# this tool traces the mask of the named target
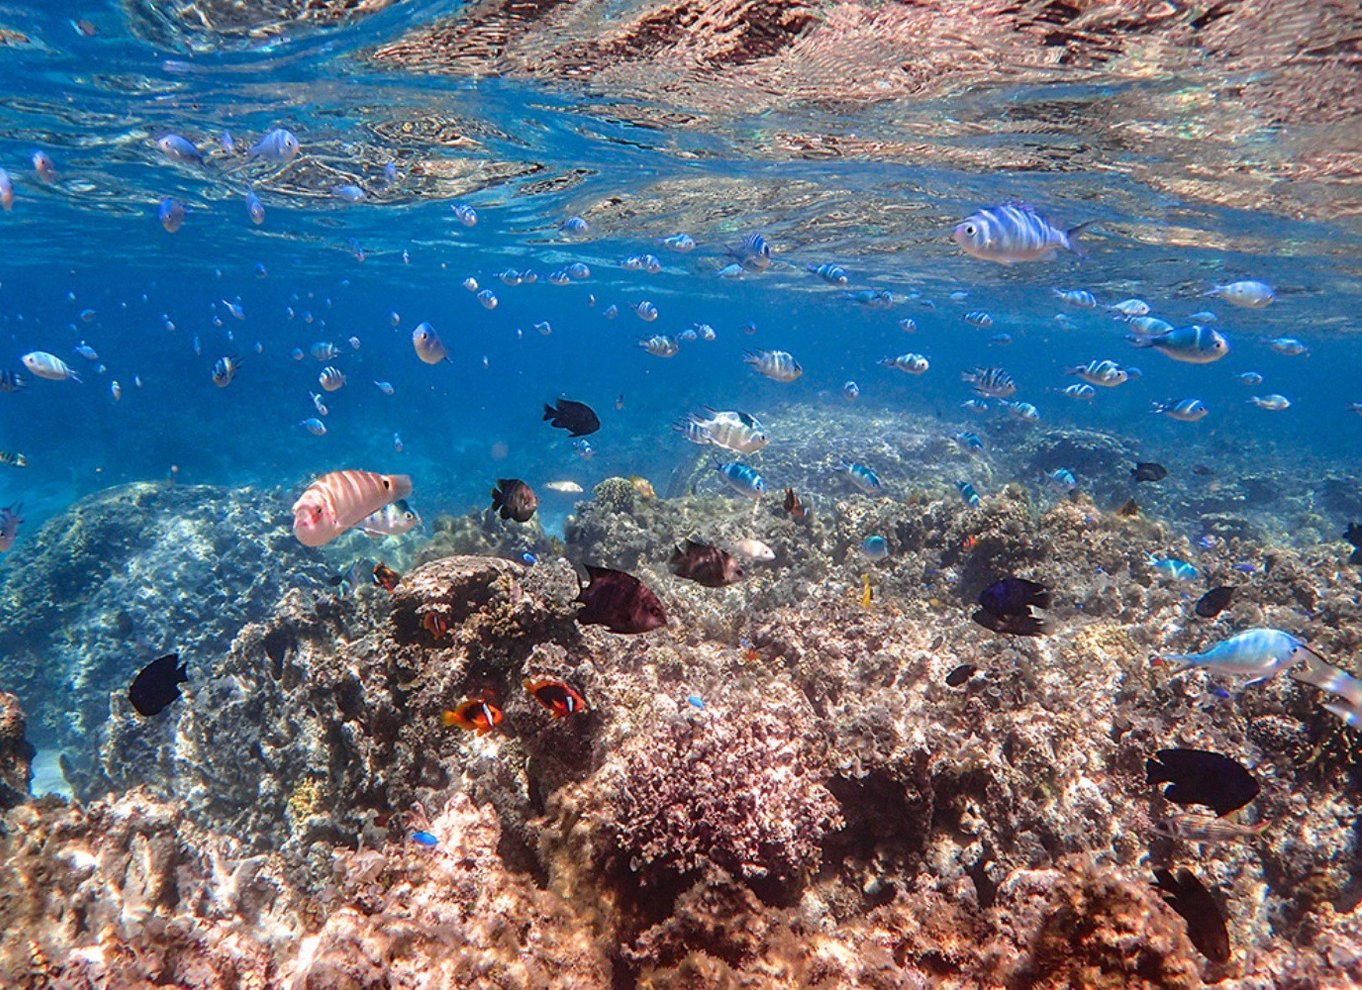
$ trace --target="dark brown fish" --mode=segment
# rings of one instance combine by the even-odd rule
[[[676,576],[692,580],[706,587],[716,588],[733,584],[743,580],[745,576],[742,566],[729,554],[714,546],[700,543],[687,539],[683,546],[676,547],[669,560],[669,568]]]
[[[158,714],[180,697],[178,684],[187,683],[186,664],[179,663],[179,653],[171,653],[153,661],[137,674],[129,688],[129,698],[133,706],[141,715],[149,717]]]
[[[518,522],[527,522],[535,513],[538,503],[536,494],[529,485],[518,479],[498,479],[497,487],[492,489],[491,494],[492,502],[491,509],[499,512],[501,519],[513,519]]]
[[[544,405],[543,420],[550,422],[553,427],[567,430],[572,438],[588,435],[600,429],[600,421],[593,409],[583,403],[566,399],[559,399],[555,406]]]
[[[1203,618],[1213,618],[1230,605],[1236,591],[1234,586],[1219,586],[1208,591],[1197,602],[1194,609],[1196,615]]]
[[[1029,614],[998,615],[985,609],[978,609],[972,615],[973,621],[991,630],[1004,634],[1026,636],[1042,636],[1048,631],[1042,618]]]
[[[1138,505],[1134,498],[1131,498],[1116,510],[1116,515],[1128,518],[1136,517],[1141,513]]]
[[[581,625],[602,625],[614,633],[642,633],[665,626],[668,622],[665,609],[654,593],[637,578],[622,571],[585,565],[590,579],[588,586],[582,587],[577,600],[584,604],[575,617]]]
[[[1180,805],[1199,804],[1211,807],[1217,815],[1224,816],[1246,805],[1258,795],[1260,786],[1247,769],[1235,760],[1218,753],[1193,749],[1162,749],[1146,761],[1147,784],[1154,785],[1167,782],[1169,786],[1164,791],[1164,798]]]
[[[954,687],[958,687],[970,680],[977,671],[977,668],[970,664],[963,664],[953,669],[945,678],[945,683],[950,686]]]
[[[1190,941],[1212,963],[1226,963],[1230,958],[1230,946],[1227,926],[1223,912],[1211,894],[1190,870],[1182,868],[1175,875],[1164,869],[1155,870],[1156,886],[1165,902],[1186,921]]]
[[[1167,469],[1162,465],[1155,462],[1137,462],[1135,466],[1131,471],[1131,475],[1136,482],[1157,482],[1163,480],[1168,474]]]

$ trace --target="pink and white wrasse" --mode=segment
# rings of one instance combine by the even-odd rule
[[[292,506],[294,535],[307,547],[322,546],[392,502],[410,495],[413,486],[409,475],[389,475],[359,470],[343,470],[328,473],[316,479]]]

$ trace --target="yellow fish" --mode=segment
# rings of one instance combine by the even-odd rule
[[[651,499],[656,498],[656,492],[649,480],[641,476],[630,476],[628,479],[639,495],[647,499]]]
[[[863,574],[863,589],[861,597],[861,603],[864,608],[869,608],[873,600],[873,589],[868,574]]]

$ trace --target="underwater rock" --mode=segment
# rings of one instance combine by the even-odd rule
[[[25,736],[26,720],[18,699],[15,695],[0,691],[0,811],[14,807],[28,799],[32,774],[31,763],[36,752]]]
[[[0,575],[0,648],[7,658],[0,686],[19,694],[30,716],[30,734],[43,744],[75,745],[82,737],[94,735],[108,718],[111,693],[125,696],[133,676],[155,657],[175,649],[188,662],[191,676],[224,653],[242,624],[265,617],[290,586],[323,589],[332,571],[321,556],[289,544],[286,495],[255,490],[138,483],[111,488],[83,498],[14,549]]]
[[[124,5],[129,25],[134,33],[168,50],[218,51],[234,42],[244,47],[259,45],[262,38],[295,33],[299,28],[353,23],[390,5],[395,0],[285,0],[263,4],[242,4],[224,0],[175,0],[169,3],[157,3],[150,0],[128,0]]]
[[[369,990],[433,990],[478,981],[503,986],[558,988],[610,985],[610,966],[588,932],[554,897],[506,867],[497,850],[500,834],[494,813],[457,794],[431,819],[418,812],[404,827],[428,830],[437,840],[433,849],[416,844],[400,827],[389,842],[362,850],[339,849],[317,859],[317,891],[292,886],[277,855],[248,855],[234,841],[203,831],[178,805],[161,803],[136,790],[111,801],[73,807],[48,799],[10,813],[0,845],[0,859],[12,880],[0,902],[0,923],[11,936],[0,942],[0,982],[7,986],[191,986],[214,990],[248,987],[362,988]]]

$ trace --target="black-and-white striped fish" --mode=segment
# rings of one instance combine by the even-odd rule
[[[1087,223],[1065,230],[1054,226],[1026,203],[1010,202],[998,206],[979,210],[957,225],[952,231],[952,240],[966,253],[976,258],[1007,264],[1029,261],[1051,260],[1059,250],[1067,250],[1082,255],[1081,250],[1075,246],[1074,239]]]
[[[0,392],[16,392],[21,390],[26,387],[26,383],[22,376],[17,372],[6,369],[0,369]]]
[[[1016,393],[1016,384],[1011,375],[1001,368],[977,368],[970,372],[962,372],[961,380],[970,383],[979,395],[992,398],[1006,398]]]
[[[745,352],[744,361],[765,376],[781,382],[791,382],[802,375],[802,367],[789,352],[779,350],[765,351],[749,351]]]

